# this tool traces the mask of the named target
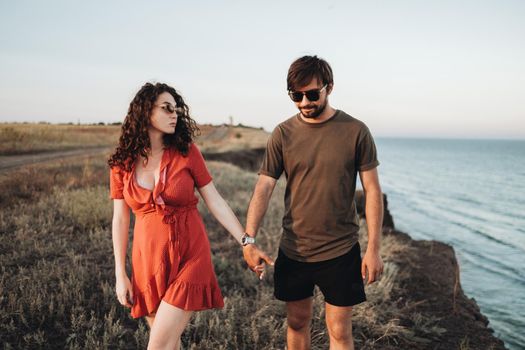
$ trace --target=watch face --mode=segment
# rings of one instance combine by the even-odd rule
[[[251,237],[247,235],[246,235],[242,237],[241,241],[242,245],[252,244],[255,243],[255,238]]]

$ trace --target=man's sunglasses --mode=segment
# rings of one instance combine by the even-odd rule
[[[300,102],[303,100],[303,96],[306,96],[307,99],[312,102],[319,100],[321,92],[328,86],[326,85],[319,89],[314,89],[302,92],[289,90],[288,93],[292,101],[296,102]]]

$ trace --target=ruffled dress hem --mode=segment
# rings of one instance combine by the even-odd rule
[[[134,298],[134,304],[132,308],[131,315],[134,319],[149,315],[157,311],[161,301],[164,301],[171,305],[187,311],[200,311],[210,309],[219,309],[224,307],[223,297],[218,286],[198,284],[194,284],[183,281],[175,281],[168,286],[165,293],[161,295],[150,290],[145,292],[136,294]]]

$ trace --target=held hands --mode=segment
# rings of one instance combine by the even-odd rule
[[[261,250],[253,244],[249,244],[243,247],[243,254],[244,258],[250,269],[254,271],[257,275],[260,280],[262,280],[264,276],[265,272],[265,264],[273,266],[274,264],[273,260],[266,254]]]
[[[383,272],[384,265],[382,259],[377,251],[369,250],[367,250],[363,258],[361,269],[362,277],[366,284],[370,284],[378,280],[381,276]],[[366,281],[366,273],[368,270],[368,281]]]
[[[132,288],[131,283],[127,275],[124,275],[116,278],[116,291],[117,297],[119,301],[122,305],[131,309],[133,297],[133,292]]]

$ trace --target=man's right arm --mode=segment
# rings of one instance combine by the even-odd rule
[[[277,182],[277,179],[266,175],[261,174],[258,179],[249,206],[247,214],[246,233],[255,238],[261,222],[265,214],[268,207],[271,196]]]
[[[255,237],[259,228],[261,222],[267,210],[269,202],[277,181],[277,179],[261,174],[259,177],[252,196],[247,213],[246,232],[249,236]],[[271,265],[273,262],[269,257],[254,244],[247,244],[243,249],[243,255],[249,267],[257,273],[261,279],[264,268],[262,264],[265,262]]]

